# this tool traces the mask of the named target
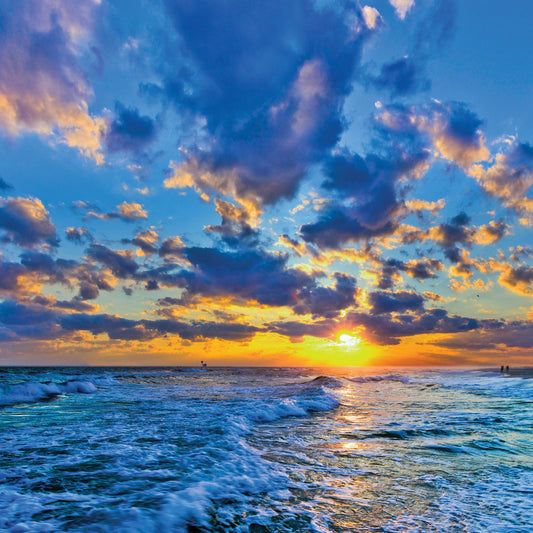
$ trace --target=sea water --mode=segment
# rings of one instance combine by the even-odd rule
[[[283,368],[217,368],[210,371],[180,368],[0,368],[0,530],[10,532],[289,532],[532,532],[533,524],[533,380],[480,370],[293,369]]]

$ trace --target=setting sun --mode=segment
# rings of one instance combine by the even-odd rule
[[[355,347],[359,345],[361,341],[359,337],[348,334],[341,334],[339,337],[339,342],[341,345]]]

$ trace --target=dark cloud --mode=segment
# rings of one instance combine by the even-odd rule
[[[392,97],[399,97],[429,90],[431,86],[431,82],[427,75],[427,66],[430,61],[440,54],[453,35],[455,27],[457,7],[455,1],[449,0],[436,0],[417,23],[409,53],[404,57],[387,62],[382,65],[378,75],[369,74],[366,78],[367,83],[372,84],[375,88],[388,91]]]
[[[141,204],[134,202],[124,202],[117,206],[117,210],[104,213],[97,205],[80,201],[74,204],[75,209],[85,211],[84,219],[97,218],[97,219],[106,220],[120,219],[126,222],[131,222],[143,219],[147,219],[148,215]]]
[[[346,274],[336,273],[334,275],[336,282],[334,287],[317,287],[300,291],[298,295],[299,303],[293,307],[294,312],[298,314],[311,314],[318,317],[333,318],[338,316],[339,312],[356,304],[355,298],[357,293],[355,278]]]
[[[100,244],[91,244],[87,250],[87,257],[104,265],[110,269],[115,276],[121,279],[132,278],[139,268],[139,266],[133,257],[133,254],[126,251],[119,252],[108,248]]]
[[[336,321],[327,319],[309,323],[305,323],[298,321],[280,321],[267,324],[268,330],[283,336],[289,337],[292,342],[301,342],[304,340],[304,336],[308,336],[322,338],[331,338],[339,326]]]
[[[158,249],[157,245],[159,241],[159,235],[153,230],[150,229],[139,232],[133,240],[125,239],[122,240],[123,243],[130,243],[134,245],[139,247],[145,255],[150,255],[156,253]]]
[[[106,133],[105,141],[110,152],[126,151],[136,152],[145,148],[156,139],[156,131],[155,122],[149,116],[141,116],[136,108],[127,108],[118,101],[115,106],[116,117],[110,124]]]
[[[380,144],[383,154],[372,153],[364,158],[345,150],[335,154],[326,161],[324,167],[326,178],[323,184],[324,188],[335,193],[319,218],[318,222],[302,225],[300,231],[303,239],[322,248],[337,249],[347,242],[354,242],[392,234],[397,229],[397,220],[403,213],[403,204],[399,190],[399,180],[416,173],[418,168],[425,163],[428,153],[418,150],[418,146],[410,145],[408,150],[397,147],[388,147],[388,142]]]
[[[200,321],[195,321],[188,323],[165,319],[155,320],[142,320],[138,321],[126,319],[113,315],[103,314],[91,315],[80,313],[60,317],[59,322],[64,331],[90,331],[93,335],[106,334],[111,339],[146,341],[160,336],[164,336],[168,334],[177,335],[186,340],[198,341],[215,338],[233,341],[244,341],[251,340],[255,334],[264,329],[240,323],[223,323]]]
[[[3,242],[11,242],[23,247],[31,248],[43,244],[54,246],[58,245],[55,227],[51,220],[48,212],[40,200],[36,198],[10,198],[0,199],[0,231],[4,231]]]
[[[474,330],[480,327],[485,322],[474,319],[455,315],[449,316],[445,310],[439,309],[422,310],[417,309],[421,312],[402,315],[379,314],[371,315],[365,313],[351,312],[347,313],[345,321],[346,327],[354,329],[363,326],[365,330],[364,336],[371,342],[384,345],[391,344],[399,344],[401,337],[433,333],[455,333]]]
[[[242,207],[240,208],[228,202],[215,198],[216,212],[222,217],[222,221],[220,225],[209,225],[204,228],[206,232],[219,234],[224,242],[231,246],[254,246],[258,244],[259,232],[250,225],[252,217],[246,208]]]
[[[431,82],[426,76],[425,68],[423,64],[419,63],[413,58],[405,57],[382,65],[379,75],[369,78],[376,88],[387,90],[393,97],[402,96],[427,91],[431,88]]]
[[[55,319],[56,315],[54,312],[40,306],[31,306],[23,305],[11,300],[7,300],[0,303],[0,322],[5,325],[9,326],[28,325],[33,325],[49,321]]]
[[[410,310],[418,310],[422,309],[424,302],[424,297],[419,294],[414,292],[404,291],[391,292],[385,291],[378,291],[368,293],[367,300],[371,307],[372,314],[378,314],[398,312],[402,312]]]
[[[159,256],[171,259],[175,257],[182,257],[185,247],[180,237],[174,236],[165,239],[162,243],[158,251]]]
[[[191,247],[184,250],[184,255],[193,267],[192,271],[180,273],[180,286],[187,289],[190,294],[201,294],[205,296],[213,296],[228,295],[246,300],[252,300],[265,305],[276,306],[295,305],[299,291],[305,291],[311,289],[315,286],[315,277],[300,270],[286,267],[287,257],[282,255],[276,255],[257,250],[249,250],[225,252],[215,248],[205,248]]]
[[[44,253],[32,251],[21,254],[21,263],[29,272],[38,273],[46,277],[49,283],[60,283],[69,284],[68,275],[80,264],[75,260],[54,259],[49,255]]]
[[[20,290],[19,280],[26,274],[26,269],[18,263],[10,262],[0,261],[0,290],[9,292]]]
[[[13,189],[13,186],[8,183],[0,176],[0,193]]]
[[[162,91],[181,112],[205,118],[205,132],[210,138],[207,151],[190,146],[183,169],[194,177],[196,187],[206,191],[213,190],[261,204],[272,204],[285,197],[292,197],[310,165],[320,160],[338,140],[344,128],[341,108],[344,99],[350,91],[364,39],[371,33],[363,22],[359,8],[348,4],[316,7],[312,0],[278,1],[256,4],[243,0],[229,3],[221,0],[167,1],[167,11],[180,37],[180,49],[170,49]],[[168,186],[181,186],[177,177],[166,181]],[[179,56],[186,58],[187,62],[175,62]]]
[[[68,240],[81,244],[88,241],[92,241],[94,239],[90,233],[87,228],[81,227],[78,228],[74,227],[70,227],[65,230],[65,232]]]
[[[405,272],[407,275],[420,281],[431,279],[436,277],[435,271],[441,271],[443,267],[442,263],[435,259],[429,259],[425,258],[417,260],[411,260],[407,262],[395,259],[388,259],[383,261],[378,280],[378,287],[381,289],[390,289],[401,280],[400,272]]]
[[[527,246],[522,246],[518,245],[520,246],[512,247],[509,251],[511,252],[510,259],[514,262],[519,262],[523,259],[533,256],[533,247]]]

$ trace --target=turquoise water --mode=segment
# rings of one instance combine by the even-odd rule
[[[232,368],[204,372],[170,368],[3,368],[0,377],[0,530],[12,532],[294,532],[530,532],[533,520],[533,380],[484,371]]]

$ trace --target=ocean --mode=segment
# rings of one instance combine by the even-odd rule
[[[518,372],[507,376],[491,370],[366,369],[354,368],[215,368],[204,371],[188,368],[16,368],[0,368],[0,530],[13,533],[36,532],[185,532],[416,532],[523,533],[533,531],[533,380]]]

